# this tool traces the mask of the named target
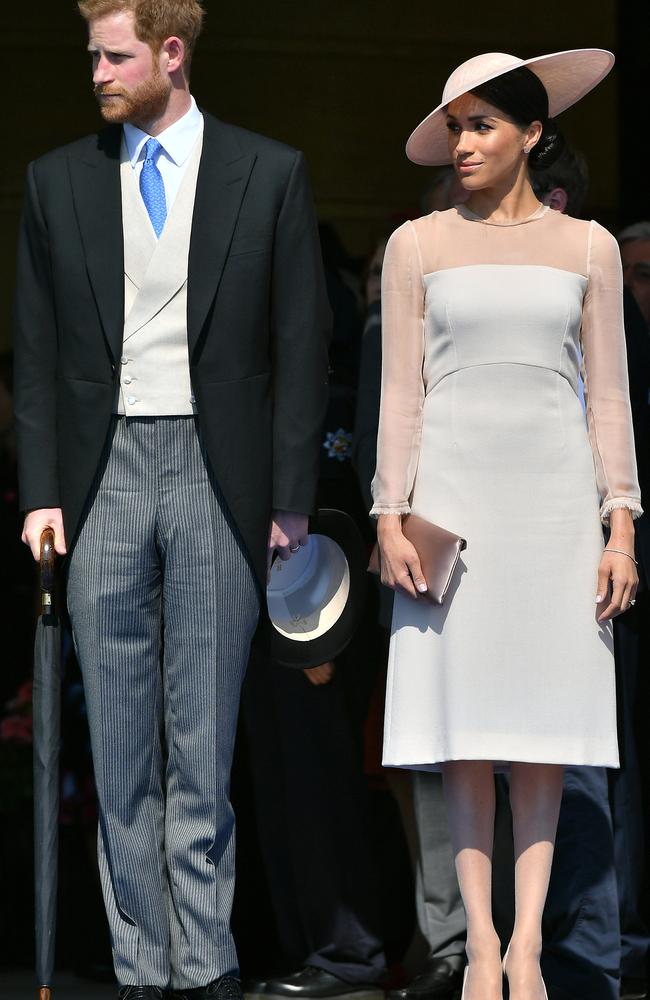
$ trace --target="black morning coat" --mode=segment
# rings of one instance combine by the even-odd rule
[[[280,143],[224,123],[206,114],[189,252],[187,324],[191,378],[201,432],[215,476],[238,528],[261,586],[265,587],[267,535],[272,508],[309,514],[314,506],[323,418],[327,402],[327,345],[330,323],[314,209],[302,154]],[[124,317],[124,281],[120,170],[121,125],[48,153],[29,166],[19,249],[15,321],[15,399],[21,510],[62,506],[68,548],[74,541],[108,433],[119,379]]]

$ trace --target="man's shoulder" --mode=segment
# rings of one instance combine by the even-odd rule
[[[96,133],[85,136],[55,148],[43,154],[33,161],[34,169],[38,172],[46,172],[51,169],[56,169],[67,163],[68,159],[90,159],[119,151],[122,130],[121,126],[112,125]]]
[[[270,163],[285,164],[292,164],[299,153],[297,149],[283,142],[222,120],[203,111],[206,135],[211,135],[216,141],[220,140],[232,144],[233,148],[238,147],[243,155],[254,154],[265,159]]]

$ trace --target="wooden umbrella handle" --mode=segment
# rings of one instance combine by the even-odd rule
[[[52,527],[47,527],[42,531],[40,542],[40,582],[42,609],[43,613],[49,613],[52,609],[52,596],[55,586],[55,576],[54,571],[56,554],[54,544],[54,533]]]

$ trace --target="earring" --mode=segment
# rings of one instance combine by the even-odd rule
[[[523,148],[523,152],[526,156],[527,155],[530,153],[530,149],[528,148]]]

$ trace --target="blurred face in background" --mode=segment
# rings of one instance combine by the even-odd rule
[[[382,239],[378,244],[369,260],[366,283],[366,302],[368,306],[377,301],[381,298],[381,281],[382,267],[387,241],[387,239]]]
[[[627,240],[621,244],[621,252],[624,283],[631,291],[647,323],[650,327],[650,240]]]

